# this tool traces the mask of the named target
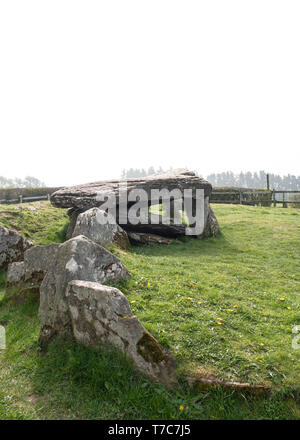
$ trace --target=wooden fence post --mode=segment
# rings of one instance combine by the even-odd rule
[[[276,206],[276,196],[275,189],[273,189],[273,202],[275,208]]]
[[[285,201],[285,192],[281,193],[283,194],[283,208],[288,208],[288,205]]]

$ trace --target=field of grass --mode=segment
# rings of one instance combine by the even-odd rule
[[[68,218],[66,210],[57,209],[51,206],[49,202],[37,202],[19,205],[0,205],[0,225],[4,226],[11,229],[15,229],[20,232],[24,236],[34,242],[35,245],[47,245],[55,242],[59,242],[63,241],[68,223]],[[30,209],[35,208],[35,210]]]
[[[144,418],[249,419],[254,418],[287,419],[300,418],[300,350],[292,349],[293,327],[300,324],[300,211],[291,209],[251,207],[232,205],[214,205],[214,209],[222,229],[222,235],[214,239],[200,240],[185,238],[167,246],[160,245],[135,247],[129,252],[114,250],[133,274],[131,280],[118,286],[127,296],[134,312],[142,322],[177,358],[180,376],[180,386],[177,393],[151,383],[133,370],[127,360],[104,348],[101,353],[59,340],[53,342],[46,357],[38,352],[37,338],[39,327],[37,317],[38,304],[30,301],[19,306],[8,303],[3,297],[0,303],[0,325],[5,326],[7,333],[7,349],[0,354],[0,418]],[[0,207],[0,224],[18,229],[40,245],[63,240],[66,222],[66,212],[52,208],[45,202],[35,211],[18,210],[14,207]],[[245,381],[255,384],[268,383],[272,390],[271,395],[257,398],[246,396],[236,392],[217,388],[201,393],[190,390],[183,377],[187,375]],[[5,273],[0,278],[0,297],[4,292]],[[10,214],[2,211],[17,211]]]

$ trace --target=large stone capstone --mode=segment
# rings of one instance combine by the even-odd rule
[[[134,205],[134,201],[127,200],[132,191],[143,189],[147,194],[150,201],[151,197],[151,190],[158,189],[166,189],[170,191],[178,189],[182,192],[186,189],[204,189],[204,197],[209,197],[213,188],[210,183],[204,179],[195,175],[195,173],[184,169],[178,170],[172,170],[166,173],[159,175],[153,175],[142,178],[132,178],[124,180],[120,180],[102,181],[75,186],[63,188],[53,193],[50,199],[53,206],[60,208],[76,208],[84,211],[93,207],[99,207],[104,203],[104,199],[113,195],[118,206],[122,196],[126,195],[128,206]]]

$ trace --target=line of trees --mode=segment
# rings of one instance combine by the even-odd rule
[[[216,173],[209,174],[206,178],[214,187],[220,187],[229,186],[233,187],[256,188],[258,189],[267,187],[267,174],[265,171],[253,172],[241,172],[236,174],[231,171]],[[275,174],[270,174],[270,188],[278,190],[300,190],[300,176],[290,175],[282,176]],[[161,173],[165,171],[161,167],[157,169],[150,167],[147,170],[143,168],[132,168],[122,171],[122,178],[134,178],[145,177],[149,175]]]
[[[31,176],[28,176],[23,179],[17,178],[11,179],[0,176],[0,188],[29,188],[44,187],[45,185],[43,182],[36,178]]]
[[[142,169],[136,168],[131,168],[127,170],[123,169],[122,173],[122,177],[123,179],[130,178],[135,178],[144,177],[155,174],[160,174],[164,172],[164,171],[161,166],[157,169],[156,169],[152,166],[147,169],[147,170],[143,168]]]
[[[266,188],[267,184],[267,173],[263,171],[251,173],[252,172],[242,172],[238,174],[228,171],[230,172],[214,173],[207,176],[207,180],[214,186],[222,187],[225,186],[243,187],[250,188]],[[282,176],[275,174],[270,174],[270,188],[278,190],[300,190],[300,176],[289,175]]]

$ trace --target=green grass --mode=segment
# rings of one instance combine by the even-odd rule
[[[300,306],[299,302],[300,286],[299,258],[300,254],[300,214],[293,210],[227,206],[216,206],[215,210],[222,228],[223,236],[203,241],[187,239],[167,247],[158,246],[137,248],[121,258],[133,272],[133,280],[122,289],[132,303],[132,308],[147,328],[175,353],[181,369],[193,373],[202,372],[215,375],[223,379],[249,381],[253,383],[270,382],[274,388],[300,390],[300,352],[291,348],[293,326],[300,324]]]
[[[115,418],[126,419],[135,418],[258,419],[262,418],[279,419],[300,418],[300,350],[292,350],[292,328],[300,323],[299,293],[300,289],[299,261],[300,251],[300,211],[291,209],[255,208],[246,206],[218,205],[214,209],[222,228],[222,235],[215,239],[201,240],[186,238],[175,242],[169,246],[145,246],[134,248],[129,252],[114,250],[131,271],[133,279],[119,286],[129,299],[132,308],[142,322],[177,358],[181,380],[179,390],[175,392],[151,383],[131,368],[129,361],[105,348],[99,353],[81,346],[58,340],[53,343],[47,355],[43,357],[38,350],[37,341],[39,327],[37,317],[38,305],[30,301],[22,305],[12,305],[4,299],[0,302],[0,324],[5,326],[7,333],[7,349],[0,354],[0,418]],[[273,391],[268,398],[251,398],[232,391],[216,389],[200,394],[190,390],[183,378],[185,374],[207,376],[258,383],[269,382]],[[33,224],[21,217],[29,215],[21,210],[14,218],[14,226],[21,231],[26,222],[26,232],[39,227],[33,238],[35,243],[48,244],[53,232],[65,226],[65,213],[43,204],[44,213]],[[0,276],[0,290],[3,294],[5,274]],[[7,218],[0,215],[0,223],[9,226]],[[179,412],[180,404],[186,409]]]
[[[46,245],[55,242],[60,242],[64,241],[66,230],[68,223],[68,217],[65,210],[58,209],[51,207],[49,202],[37,202],[33,203],[18,205],[0,205],[0,225],[4,226],[11,229],[15,229],[21,233],[27,238],[34,242],[35,245]],[[36,211],[25,209],[29,207],[35,207]],[[20,208],[25,208],[21,210]]]

